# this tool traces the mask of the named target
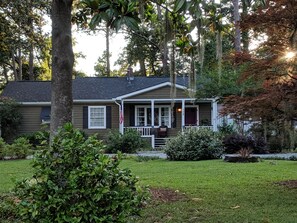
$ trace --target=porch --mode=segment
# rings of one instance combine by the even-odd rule
[[[179,132],[189,128],[193,128],[197,129],[202,128],[208,128],[216,131],[217,129],[216,121],[217,117],[217,105],[215,100],[205,100],[198,102],[194,102],[190,99],[175,99],[173,106],[171,100],[156,100],[149,99],[145,100],[141,100],[137,101],[133,100],[124,100],[119,103],[120,113],[120,132],[124,133],[128,129],[135,129],[141,136],[150,140],[153,148],[156,148],[156,144],[160,145],[160,141],[164,142],[164,138],[167,139],[176,136]],[[166,127],[166,134],[160,135],[159,131],[161,127]]]

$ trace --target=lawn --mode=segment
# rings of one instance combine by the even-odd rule
[[[239,164],[233,163],[227,163],[220,160],[191,162],[176,162],[164,160],[155,160],[144,162],[137,162],[133,160],[125,160],[121,163],[121,167],[131,169],[133,173],[139,177],[141,184],[148,185],[152,188],[163,188],[172,189],[176,194],[185,195],[183,199],[173,202],[151,201],[144,210],[137,222],[149,223],[158,222],[225,222],[241,222],[245,223],[252,222],[273,222],[278,223],[283,222],[291,223],[296,222],[297,216],[297,189],[290,189],[276,184],[276,182],[288,180],[297,180],[297,161],[272,161],[268,160],[258,163]],[[0,192],[2,193],[7,191],[14,186],[12,179],[18,179],[30,175],[31,169],[29,166],[29,161],[0,161]]]

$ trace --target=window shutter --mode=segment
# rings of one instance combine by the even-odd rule
[[[106,128],[111,128],[112,123],[112,119],[111,116],[112,118],[111,111],[111,106],[106,106]]]
[[[83,106],[83,129],[88,129],[88,106]]]
[[[176,111],[177,107],[175,106],[173,107],[172,116],[173,116],[172,119],[173,117],[172,124],[172,128],[176,128]]]
[[[131,105],[130,106],[129,116],[130,124],[129,122],[130,126],[135,126],[135,106]]]

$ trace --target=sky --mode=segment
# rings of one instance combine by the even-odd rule
[[[88,75],[86,76],[94,76],[95,71],[94,70],[94,66],[100,55],[101,57],[105,49],[105,40],[104,33],[99,33],[92,35],[81,32],[77,32],[73,30],[72,34],[75,39],[76,44],[74,44],[73,49],[74,53],[78,53],[80,52],[85,55],[86,58],[79,58],[75,67],[77,71],[82,71]],[[118,55],[122,52],[124,47],[126,46],[123,34],[114,34],[110,39],[110,50],[112,55],[111,58],[111,69],[113,69],[114,62],[118,59]]]

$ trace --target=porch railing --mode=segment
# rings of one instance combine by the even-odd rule
[[[128,129],[134,129],[138,132],[139,132],[141,136],[151,136],[152,134],[151,127],[139,126],[141,127],[125,127],[124,130],[125,131]]]
[[[185,126],[185,129],[198,129],[205,128],[213,130],[213,126]]]

